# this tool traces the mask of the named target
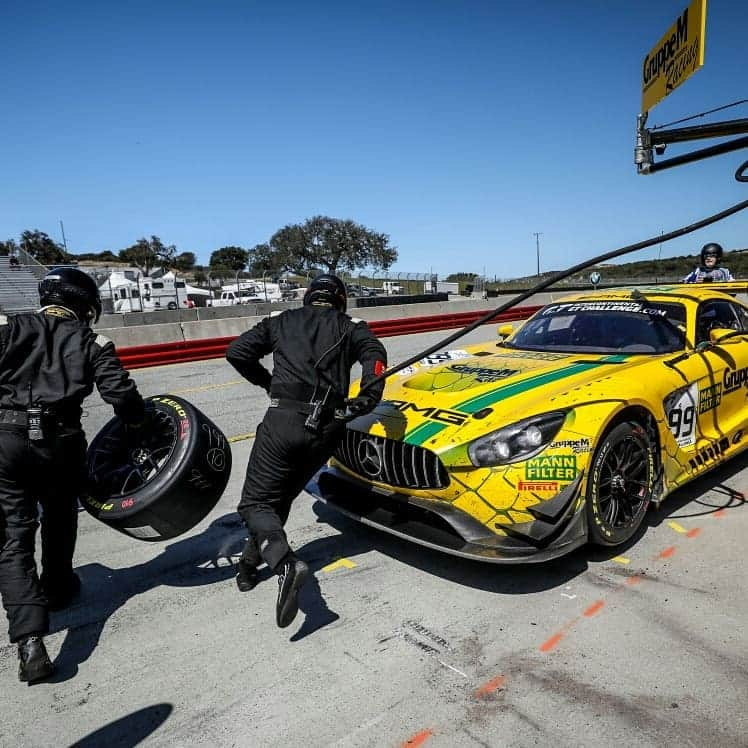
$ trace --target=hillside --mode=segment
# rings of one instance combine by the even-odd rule
[[[610,263],[597,265],[569,278],[563,283],[572,284],[589,284],[589,275],[594,270],[601,274],[601,285],[623,282],[667,282],[683,279],[699,262],[699,255],[688,255],[615,264]],[[748,278],[748,248],[726,251],[722,265],[728,267],[735,278]],[[488,288],[504,288],[520,286],[529,286],[538,281],[538,276],[534,275],[495,283],[487,283]],[[541,278],[547,278],[558,270],[541,273]]]

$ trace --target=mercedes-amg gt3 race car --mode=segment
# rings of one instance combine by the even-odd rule
[[[514,330],[500,328],[500,339],[433,355],[388,378],[383,400],[373,413],[350,422],[335,456],[307,487],[310,493],[352,517],[412,541],[459,555],[497,563],[525,563],[561,556],[588,541],[605,546],[622,545],[636,533],[651,502],[659,503],[672,491],[744,450],[748,443],[748,306],[717,287],[679,286],[625,289],[569,296],[544,307]]]

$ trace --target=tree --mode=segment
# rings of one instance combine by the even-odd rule
[[[196,255],[192,252],[182,252],[174,258],[173,265],[174,269],[184,272],[192,271],[195,266],[196,260]]]
[[[451,282],[474,282],[478,276],[476,273],[466,272],[457,272],[459,273],[454,273],[447,276],[446,281]]]
[[[214,251],[211,254],[209,262],[211,272],[220,275],[219,268],[223,271],[230,270],[235,274],[245,269],[248,261],[249,254],[247,250],[241,247],[235,246],[227,246]]]
[[[35,260],[43,265],[52,265],[66,263],[70,261],[70,256],[64,251],[63,247],[52,240],[46,233],[35,230],[31,231],[27,230],[22,233],[20,243],[20,248],[32,256]]]
[[[275,269],[291,271],[302,275],[316,268],[324,268],[327,272],[334,273],[343,270],[350,272],[369,267],[387,269],[397,260],[397,249],[389,245],[389,236],[369,229],[350,220],[343,220],[322,216],[316,216],[301,224],[287,225],[272,236],[269,243],[272,254],[272,263]]]
[[[269,244],[265,243],[256,245],[249,252],[248,269],[250,274],[254,277],[261,276],[269,272],[279,269],[275,255]]]
[[[159,266],[166,268],[173,267],[176,256],[176,245],[164,245],[158,236],[152,235],[150,239],[141,238],[133,245],[119,252],[119,259],[140,269],[144,276],[149,276],[154,267]]]
[[[9,239],[4,242],[0,242],[0,256],[7,256],[16,253],[18,247],[16,243],[13,239]]]
[[[97,253],[83,253],[75,255],[74,256],[79,262],[92,261],[112,263],[119,262],[119,257],[109,250],[107,250]]]
[[[208,279],[207,276],[208,270],[205,266],[201,265],[195,265],[193,269],[194,273],[194,280],[197,285],[201,285],[206,284]]]

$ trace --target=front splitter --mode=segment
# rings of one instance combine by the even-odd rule
[[[496,564],[519,564],[540,563],[566,555],[587,542],[587,531],[585,513],[572,508],[557,520],[553,540],[545,544],[530,543],[514,531],[511,536],[487,534],[487,529],[473,518],[450,504],[423,500],[377,489],[331,467],[323,467],[306,486],[306,492],[343,514],[357,521],[408,541],[456,556]]]

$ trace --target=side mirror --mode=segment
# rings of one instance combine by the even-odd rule
[[[508,337],[513,333],[514,329],[513,324],[503,324],[498,327],[498,334],[500,338],[504,339]]]
[[[712,344],[718,344],[727,338],[735,338],[737,331],[731,328],[712,328],[709,333],[710,340]]]

